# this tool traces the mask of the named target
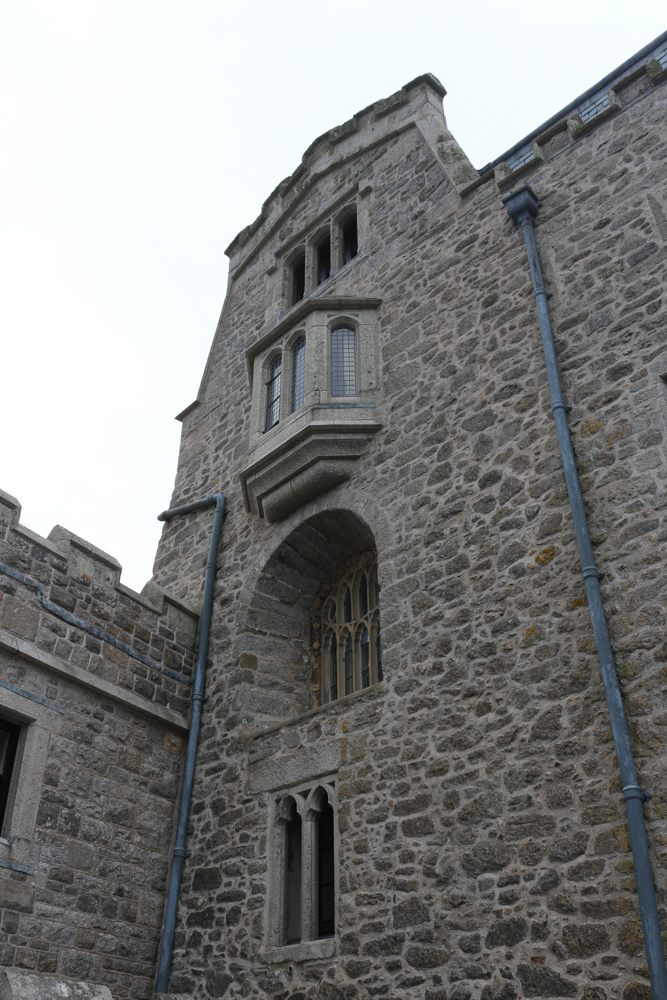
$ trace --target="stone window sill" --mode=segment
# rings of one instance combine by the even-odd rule
[[[289,962],[297,962],[328,958],[337,953],[337,938],[324,938],[324,939],[272,948],[268,948],[259,955],[260,961],[271,964]]]

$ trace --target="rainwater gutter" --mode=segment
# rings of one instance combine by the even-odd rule
[[[603,575],[596,569],[575,457],[566,414],[571,409],[564,401],[546,291],[539,258],[533,223],[541,204],[530,187],[525,185],[503,199],[510,218],[521,227],[525,241],[540,325],[553,412],[571,509],[589,610],[599,659],[625,801],[651,987],[654,1000],[667,1000],[667,973],[642,803],[650,797],[639,786],[602,599],[600,579]]]
[[[165,914],[156,988],[158,994],[167,993],[172,959],[176,920],[182,874],[185,858],[189,856],[186,846],[188,824],[194,777],[195,763],[205,686],[205,679],[218,548],[225,511],[225,503],[223,494],[214,494],[199,501],[165,511],[158,516],[158,520],[167,521],[184,514],[215,506],[215,512],[207,562],[199,635],[198,651],[193,690],[190,726],[180,800],[176,833]]]

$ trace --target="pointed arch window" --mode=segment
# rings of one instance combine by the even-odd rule
[[[337,780],[335,775],[277,792],[273,797],[271,829],[269,919],[267,933],[269,947],[286,950],[287,956],[295,953],[289,948],[336,936],[337,880],[336,833],[337,821]],[[331,955],[331,948],[322,953]]]
[[[269,366],[267,383],[266,410],[265,430],[269,430],[279,422],[280,416],[280,405],[282,360],[280,355],[276,355],[271,361]]]
[[[373,553],[365,553],[332,582],[329,595],[324,602],[321,626],[323,639],[322,674],[322,697],[324,702],[331,702],[344,695],[367,688],[383,679],[380,629],[379,588],[377,581],[377,561]]]

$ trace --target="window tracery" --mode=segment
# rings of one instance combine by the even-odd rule
[[[379,586],[377,580],[377,560],[373,553],[364,553],[338,575],[323,602],[322,619],[317,631],[321,630],[322,672],[322,698],[324,703],[336,701],[340,697],[369,687],[382,680],[382,666],[380,629]]]

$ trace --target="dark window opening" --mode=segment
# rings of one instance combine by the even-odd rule
[[[291,411],[294,412],[303,406],[304,402],[306,345],[305,338],[301,337],[297,341],[292,349],[292,374]]]
[[[383,680],[382,660],[381,649],[381,631],[380,626],[378,623],[376,634],[376,652],[377,674],[378,683]]]
[[[15,762],[20,732],[21,727],[0,719],[0,832],[2,831],[8,802],[12,774]]]
[[[352,606],[351,593],[349,588],[346,588],[343,600],[343,622],[351,622],[352,618]]]
[[[370,640],[368,631],[365,627],[362,632],[360,646],[360,662],[361,684],[362,689],[366,688],[370,686]]]
[[[281,374],[282,365],[280,355],[273,359],[269,368],[269,376],[267,382],[267,402],[265,430],[269,430],[279,422],[280,412]]]
[[[367,579],[365,574],[362,574],[359,583],[358,593],[359,611],[359,617],[362,618],[366,616],[368,612],[368,596]]]
[[[328,802],[322,810],[319,820],[317,889],[318,893],[317,932],[318,938],[330,937],[335,934],[335,890],[334,867],[334,815],[332,806]]]
[[[327,280],[331,273],[331,247],[330,238],[327,234],[326,240],[324,240],[318,245],[316,250],[317,258],[317,283],[318,285]]]
[[[302,828],[301,819],[298,815],[293,819],[288,821],[286,825],[286,859],[285,882],[285,945],[299,943],[301,939],[301,883],[302,853]]]
[[[344,671],[345,693],[347,695],[353,693],[354,689],[354,673],[353,650],[351,637],[348,635],[345,641],[344,650]]]
[[[328,669],[329,673],[329,701],[336,701],[338,697],[337,662],[337,645],[335,635],[332,635],[330,640]]]
[[[347,263],[357,255],[358,248],[357,221],[356,216],[344,224],[342,233],[343,239],[343,263]]]
[[[305,255],[303,255],[293,264],[291,273],[292,279],[292,291],[291,304],[293,305],[302,300],[305,294]]]

